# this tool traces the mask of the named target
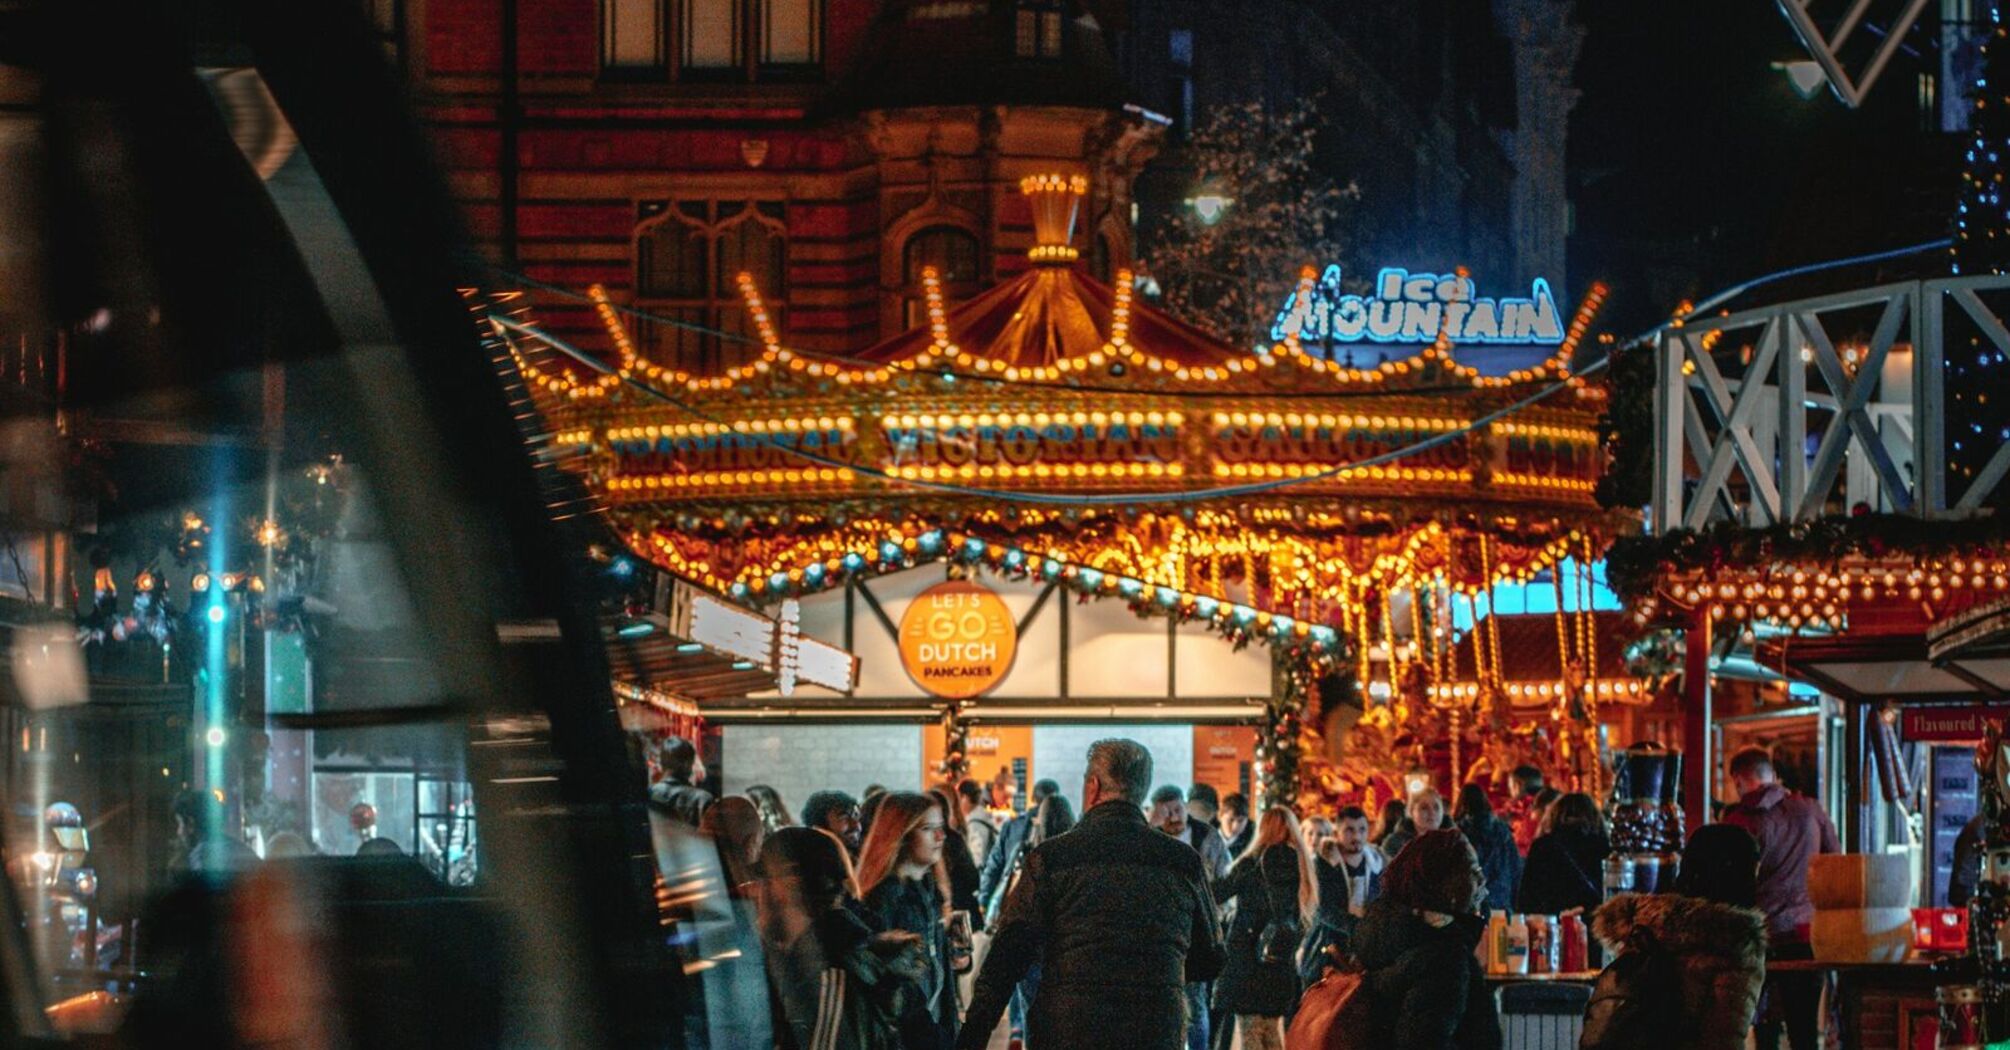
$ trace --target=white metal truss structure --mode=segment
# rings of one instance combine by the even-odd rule
[[[1812,58],[1821,68],[1832,90],[1845,105],[1855,109],[1872,88],[1926,6],[1928,0],[1903,0],[1903,6],[1883,32],[1882,37],[1859,73],[1853,76],[1843,68],[1842,50],[1872,5],[1873,0],[1852,0],[1847,11],[1831,32],[1825,34],[1816,23],[1810,10],[1814,0],[1779,0],[1779,5]]]
[[[1865,509],[1935,520],[1972,515],[2010,470],[2010,442],[1998,447],[1984,469],[1954,493],[1947,475],[1944,409],[1944,351],[1950,340],[1981,340],[2010,355],[2010,332],[1999,309],[2010,305],[2010,277],[1991,275],[1896,283],[1685,323],[1665,330],[1656,346],[1654,532],[1698,528],[1721,519],[1761,527]]]

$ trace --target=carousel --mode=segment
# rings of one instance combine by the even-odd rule
[[[620,306],[592,288],[610,350],[588,354],[543,332],[521,296],[476,298],[475,307],[545,418],[547,454],[580,476],[635,555],[731,599],[794,616],[790,603],[860,580],[939,562],[950,577],[1042,582],[1066,592],[1270,648],[1277,673],[1258,715],[1257,778],[1264,798],[1367,801],[1398,791],[1399,771],[1429,764],[1450,779],[1493,776],[1530,761],[1563,783],[1598,785],[1601,711],[1646,699],[1621,673],[1588,597],[1590,568],[1633,519],[1597,505],[1604,390],[1570,373],[1604,290],[1559,313],[1542,281],[1529,300],[1480,299],[1470,275],[1385,272],[1370,286],[1308,269],[1261,346],[1232,346],[1139,303],[1131,271],[1104,285],[1083,272],[1071,241],[1083,178],[1044,174],[1023,179],[1038,241],[1018,275],[953,308],[927,274],[926,325],[842,359],[787,348],[758,289],[742,276],[744,302],[764,346],[758,360],[714,375],[690,375],[639,354]],[[1521,681],[1501,653],[1497,589],[1549,585],[1559,594],[1539,681]],[[964,727],[984,715],[984,696],[940,695],[931,711],[948,729],[942,773],[962,773]]]

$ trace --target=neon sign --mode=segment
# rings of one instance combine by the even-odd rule
[[[1304,343],[1432,343],[1442,336],[1454,344],[1560,345],[1564,339],[1564,327],[1547,280],[1536,278],[1529,298],[1477,298],[1472,279],[1454,274],[1436,275],[1389,267],[1379,272],[1370,295],[1349,294],[1342,289],[1340,266],[1330,264],[1303,303],[1295,291],[1286,299],[1270,334],[1275,341],[1295,335]]]

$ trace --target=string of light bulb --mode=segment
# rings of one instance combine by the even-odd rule
[[[596,384],[610,376],[630,388],[732,434],[826,468],[849,471],[895,484],[952,494],[1035,504],[1059,504],[1084,506],[1201,501],[1252,496],[1363,473],[1451,444],[1580,383],[1583,377],[1604,367],[1608,360],[1603,357],[1499,409],[1480,415],[1461,428],[1443,431],[1409,444],[1357,460],[1298,474],[1210,488],[1151,492],[1070,494],[1010,490],[964,485],[949,481],[899,476],[869,465],[847,462],[778,440],[772,434],[741,429],[731,421],[712,414],[625,371],[616,370],[541,329],[492,312],[488,317],[497,330],[528,335],[601,375]],[[521,353],[512,347],[512,359],[521,360]]]

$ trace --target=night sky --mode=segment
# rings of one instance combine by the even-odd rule
[[[1920,132],[1917,75],[1932,56],[1923,27],[1912,33],[1918,55],[1897,55],[1860,110],[1851,111],[1826,90],[1804,101],[1772,63],[1807,57],[1778,8],[1745,0],[1691,0],[1682,3],[1577,5],[1577,16],[1589,31],[1576,76],[1582,95],[1573,114],[1569,145],[1575,223],[1570,247],[1571,285],[1605,279],[1615,290],[1605,315],[1611,329],[1627,335],[1658,322],[1683,298],[1699,299],[1725,286],[1781,268],[1908,245],[1944,236],[1959,183],[1955,156],[1965,137]],[[1945,273],[1945,256],[1937,253],[1879,268],[1859,267],[1822,280],[1785,282],[1732,305],[1752,305],[1900,276]]]

